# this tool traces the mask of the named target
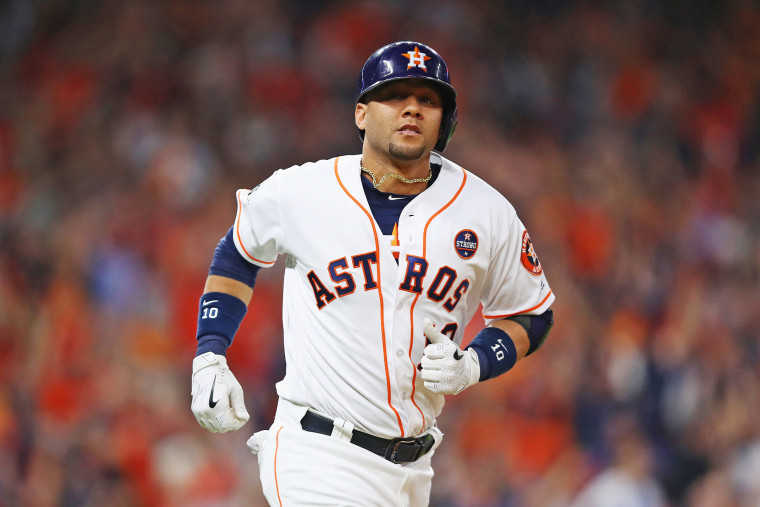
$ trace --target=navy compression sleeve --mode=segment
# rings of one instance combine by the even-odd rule
[[[530,347],[525,356],[530,355],[543,345],[554,323],[552,309],[548,309],[543,314],[537,315],[518,315],[507,318],[507,320],[512,320],[518,323],[525,329],[530,341]]]
[[[215,249],[213,259],[208,274],[222,276],[242,282],[253,289],[256,277],[260,267],[247,261],[238,251],[234,244],[233,235],[233,228],[231,227],[226,234],[220,241]]]

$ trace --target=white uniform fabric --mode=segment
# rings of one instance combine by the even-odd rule
[[[542,314],[555,300],[524,228],[511,204],[480,178],[434,153],[433,162],[443,165],[435,183],[405,206],[398,223],[399,265],[370,211],[362,186],[359,154],[279,170],[253,190],[237,190],[238,211],[234,228],[235,246],[247,260],[262,267],[273,265],[279,255],[287,255],[284,283],[283,316],[286,376],[276,387],[280,398],[312,408],[325,415],[345,419],[361,430],[385,438],[420,435],[435,425],[435,419],[443,407],[444,397],[426,390],[417,370],[426,342],[422,327],[423,317],[429,317],[443,333],[454,331],[453,340],[460,345],[464,330],[481,302],[485,323],[516,314]]]
[[[270,429],[256,433],[249,441],[249,446],[258,456],[260,476],[264,494],[269,504],[275,506],[379,506],[418,507],[428,505],[433,475],[431,459],[435,451],[431,451],[413,463],[398,465],[337,437],[302,431],[299,423],[308,408],[281,399],[274,422]]]

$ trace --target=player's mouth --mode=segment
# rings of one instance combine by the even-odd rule
[[[414,136],[419,135],[423,132],[421,130],[418,126],[411,124],[406,124],[397,131],[403,135],[412,135]]]

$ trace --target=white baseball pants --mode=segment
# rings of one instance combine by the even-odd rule
[[[442,434],[436,431],[436,444],[431,451],[413,463],[395,464],[350,442],[350,434],[328,436],[302,430],[300,421],[308,408],[280,398],[274,423],[269,430],[258,432],[248,440],[248,445],[258,457],[263,492],[270,505],[287,507],[292,506],[382,506],[419,507],[428,505],[433,475],[431,459],[435,449],[440,443]]]

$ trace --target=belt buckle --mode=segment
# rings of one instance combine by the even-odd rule
[[[402,437],[393,439],[386,449],[384,458],[395,464],[410,462],[416,460],[419,454],[419,451],[422,447],[416,438],[405,438]],[[396,459],[396,455],[399,449],[404,444],[413,444],[417,449],[417,454],[413,460],[403,461]]]

